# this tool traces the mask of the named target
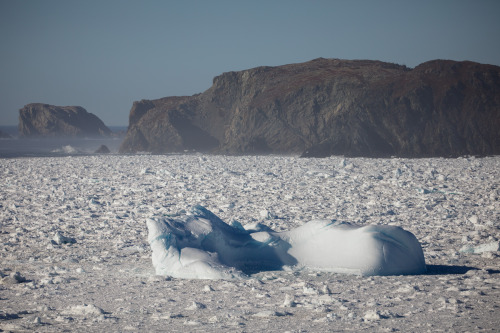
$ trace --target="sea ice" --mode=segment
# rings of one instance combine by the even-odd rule
[[[59,231],[58,230],[55,234],[54,238],[52,240],[52,244],[57,245],[68,244],[72,244],[76,243],[76,239],[75,238],[63,236],[61,232]]]
[[[481,244],[476,246],[472,246],[468,245],[464,246],[460,249],[460,252],[465,253],[469,253],[480,254],[486,252],[491,252],[500,251],[500,244],[499,240],[494,242],[487,243],[485,244]]]
[[[166,275],[178,278],[220,279],[243,278],[249,273],[267,270],[277,270],[290,266],[326,271],[367,275],[385,275],[420,274],[426,272],[426,267],[422,249],[415,236],[399,227],[393,226],[373,225],[358,227],[345,223],[337,223],[327,220],[314,220],[295,229],[285,232],[275,232],[269,229],[262,231],[254,226],[245,230],[238,225],[230,226],[204,207],[196,206],[190,213],[172,217],[147,219],[148,239],[152,249],[152,262],[158,275]]]

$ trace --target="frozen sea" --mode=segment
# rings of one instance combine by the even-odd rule
[[[0,159],[0,327],[4,331],[58,332],[62,331],[113,332],[136,331],[242,332],[273,331],[284,332],[373,331],[429,332],[444,331],[495,332],[500,326],[500,157],[443,159],[373,159],[333,157],[322,159],[302,159],[295,156],[214,156],[198,154],[184,155],[123,155],[111,154],[8,158]],[[399,226],[414,234],[422,246],[428,273],[421,275],[362,276],[301,269],[257,272],[246,279],[234,280],[178,279],[155,274],[146,223],[147,219],[181,214],[201,204],[227,222],[237,221],[244,226],[258,222],[279,232],[295,229],[314,219],[345,221],[360,226],[369,224]],[[342,256],[342,253],[324,253],[325,256]]]

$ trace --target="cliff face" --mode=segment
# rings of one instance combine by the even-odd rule
[[[377,61],[354,61],[331,59],[317,59],[309,62],[275,67],[260,67],[243,71],[225,73],[215,78],[212,86],[204,93],[189,97],[172,97],[149,101],[135,102],[130,113],[129,126],[126,138],[121,147],[121,152],[151,151],[156,152],[180,152],[186,150],[235,154],[272,153],[292,153],[318,157],[334,155],[359,156],[406,156],[410,157],[500,154],[500,67],[469,62],[460,62],[437,60],[422,64],[413,69]]]
[[[20,136],[30,137],[37,136],[45,137],[66,136],[72,137],[87,136],[93,137],[98,136],[107,136],[111,135],[111,130],[105,126],[103,122],[95,115],[87,112],[84,108],[77,106],[67,106],[63,107],[37,103],[25,105],[19,112],[19,132]]]

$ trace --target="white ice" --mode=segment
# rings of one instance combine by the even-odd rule
[[[295,229],[284,232],[275,232],[268,228],[263,229],[253,225],[246,230],[238,224],[231,226],[225,223],[214,214],[201,206],[196,206],[190,214],[164,218],[148,219],[147,223],[149,235],[148,239],[152,249],[152,260],[157,274],[180,278],[209,279],[227,279],[244,277],[248,273],[264,270],[278,270],[289,266],[332,272],[365,275],[388,275],[421,274],[427,270],[422,249],[415,236],[399,227],[383,225],[372,225],[358,227],[345,223],[337,223],[327,220],[313,220]]]
[[[292,156],[218,156],[194,154],[150,155],[85,155],[63,156],[58,157],[26,158],[0,158],[0,331],[25,332],[87,331],[92,332],[157,332],[166,331],[246,332],[274,331],[307,332],[352,331],[451,332],[498,331],[500,302],[500,157],[441,159],[373,159],[333,157],[322,159],[304,159]],[[347,221],[357,226],[378,225],[400,226],[416,236],[424,252],[427,273],[418,275],[363,276],[285,266],[280,270],[261,271],[263,262],[257,267],[228,263],[221,250],[204,250],[175,235],[182,258],[189,258],[188,252],[202,254],[234,276],[245,272],[250,278],[208,280],[171,278],[155,274],[146,223],[147,218],[179,225],[177,233],[201,240],[208,231],[233,242],[225,246],[236,252],[238,241],[249,241],[242,248],[247,255],[250,243],[259,244],[278,236],[284,244],[293,229],[295,236],[312,240],[302,247],[313,251],[316,243],[324,250],[312,259],[339,260],[357,252],[336,249],[331,230],[350,227],[337,223],[323,228],[308,221]],[[189,213],[195,203],[206,207],[226,223],[214,223],[212,219]],[[307,231],[326,230],[327,245],[317,236],[305,236]],[[297,241],[285,254],[296,257],[293,251],[301,252]],[[354,240],[366,229],[349,230]],[[347,243],[347,231],[342,236],[341,243]],[[183,222],[194,220],[188,229]]]
[[[62,147],[63,148],[53,150],[52,152],[56,153],[73,154],[80,153],[80,151],[74,147],[70,145],[66,145]]]

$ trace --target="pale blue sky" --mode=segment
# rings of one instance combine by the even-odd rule
[[[97,115],[109,126],[128,124],[128,115],[133,101],[177,95],[190,95],[204,91],[210,87],[213,77],[227,71],[241,70],[263,65],[272,66],[307,61],[315,58],[370,59],[392,62],[412,67],[432,59],[470,60],[500,66],[500,0],[370,1],[311,1],[275,0],[230,1],[202,0],[198,1],[60,0],[0,0],[0,125],[18,125],[18,109],[29,103],[39,102],[57,105],[78,105]]]

